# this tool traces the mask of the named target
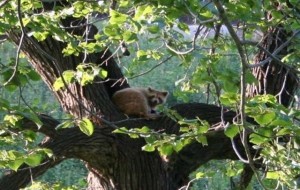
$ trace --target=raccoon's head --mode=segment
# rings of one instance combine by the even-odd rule
[[[168,92],[166,91],[158,91],[149,87],[148,88],[148,103],[149,105],[152,109],[156,107],[157,105],[162,104],[165,102],[168,95]]]

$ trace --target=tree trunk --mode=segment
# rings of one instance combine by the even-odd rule
[[[290,106],[294,99],[294,94],[298,88],[299,80],[295,71],[293,68],[280,62],[273,59],[270,59],[267,63],[260,67],[256,67],[251,71],[257,80],[258,84],[247,85],[247,93],[248,97],[253,97],[257,95],[270,94],[276,96],[279,103],[287,107]],[[289,53],[288,50],[288,43],[285,47],[284,45],[292,35],[292,33],[288,33],[283,27],[277,26],[279,27],[270,28],[264,33],[262,42],[260,44],[261,47],[259,52],[256,55],[253,64],[258,64],[264,61],[271,56],[266,52],[273,54],[280,48],[281,50],[277,53],[275,57],[280,60]],[[237,189],[245,189],[251,181],[251,177],[254,173],[249,167],[245,166],[239,183]]]
[[[54,119],[44,115],[39,116],[44,124],[41,128],[34,127],[33,121],[24,121],[22,125],[24,129],[29,129],[47,134],[48,138],[41,146],[53,150],[54,157],[43,161],[43,163],[48,163],[32,168],[24,165],[20,171],[9,173],[0,180],[0,188],[10,190],[18,189],[27,185],[30,181],[31,177],[37,177],[64,159],[75,158],[85,161],[90,172],[88,177],[89,189],[155,189],[160,190],[177,189],[187,183],[189,174],[201,165],[212,159],[237,159],[231,147],[230,139],[225,136],[223,130],[215,131],[213,130],[207,134],[209,146],[204,146],[196,142],[187,146],[180,152],[169,157],[169,161],[167,162],[159,156],[157,152],[150,153],[142,151],[141,148],[145,143],[142,139],[132,139],[125,135],[111,133],[113,128],[104,124],[100,126],[96,126],[93,135],[89,137],[84,134],[77,128],[70,128],[57,131],[55,129],[58,123]],[[221,109],[215,106],[203,104],[182,104],[174,107],[182,116],[191,119],[197,116],[213,124],[221,121]],[[178,124],[168,117],[162,117],[154,121],[142,120],[128,120],[118,123],[118,126],[129,126],[133,128],[147,126],[155,130],[165,129],[166,133],[173,133],[178,134],[179,128]],[[224,116],[225,122],[231,122],[236,113],[227,110]],[[242,145],[237,141],[238,150],[243,152]]]
[[[108,49],[101,52],[87,55],[87,61],[97,64],[108,71],[107,79],[96,79],[95,83],[85,86],[81,86],[77,83],[69,85],[65,89],[54,92],[64,110],[77,118],[88,117],[94,122],[95,128],[93,135],[87,136],[80,131],[78,127],[64,129],[56,131],[55,127],[60,123],[46,115],[40,115],[44,125],[39,129],[30,121],[24,120],[23,127],[44,133],[48,138],[40,145],[53,151],[54,157],[43,160],[46,164],[31,168],[25,165],[19,171],[7,173],[0,181],[0,189],[14,190],[27,185],[30,181],[30,176],[36,177],[65,159],[76,158],[85,161],[89,171],[88,180],[89,185],[88,189],[100,189],[157,190],[172,190],[177,189],[189,182],[189,174],[201,165],[213,159],[238,159],[231,147],[231,140],[224,135],[223,129],[217,130],[211,129],[207,134],[208,146],[204,146],[196,142],[191,143],[178,153],[171,155],[167,161],[159,156],[158,152],[145,152],[140,149],[146,143],[141,139],[132,139],[125,135],[111,133],[118,127],[139,128],[145,126],[158,131],[163,130],[167,133],[179,134],[179,125],[171,119],[165,116],[155,120],[146,120],[142,119],[132,120],[121,120],[125,117],[117,110],[110,98],[114,92],[128,86],[119,68]],[[44,42],[39,42],[32,38],[25,37],[22,46],[22,50],[29,59],[34,69],[39,73],[46,84],[51,89],[54,82],[65,70],[75,70],[77,65],[82,62],[84,55],[64,57],[61,53],[66,44],[49,37]],[[212,124],[221,123],[221,108],[211,105],[194,103],[177,105],[172,108],[185,118],[192,119],[198,117]],[[14,43],[19,44],[21,34],[11,30],[7,35]],[[237,113],[225,110],[223,119],[227,122],[231,122]],[[240,140],[236,138],[236,145],[240,153],[245,157]],[[66,27],[77,20],[73,18],[68,18],[62,21]],[[93,37],[97,31],[92,25],[88,36]],[[75,32],[79,35],[84,35],[85,28],[77,28]],[[45,9],[52,10],[52,3],[45,3]],[[272,93],[278,93],[274,89]],[[257,92],[261,93],[261,88]]]
[[[254,68],[253,71],[254,76],[258,79],[258,85],[252,84],[247,87],[247,93],[249,97],[253,97],[259,94],[271,94],[276,96],[279,103],[287,107],[290,105],[293,100],[296,89],[297,90],[299,81],[297,75],[295,71],[291,66],[285,65],[273,59],[262,66]],[[277,26],[279,27],[270,28],[263,36],[263,40],[260,45],[265,49],[263,51],[261,48],[255,58],[254,64],[258,64],[264,61],[271,56],[267,54],[266,50],[272,54],[284,45],[292,35],[291,31],[288,33],[283,27]],[[288,52],[288,44],[280,50],[276,56],[279,60],[291,52]]]

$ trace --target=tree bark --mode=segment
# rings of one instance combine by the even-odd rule
[[[247,93],[249,97],[253,97],[259,94],[271,94],[276,96],[279,103],[287,107],[290,105],[294,98],[295,91],[298,89],[299,80],[295,71],[291,66],[285,65],[273,59],[272,59],[263,66],[254,68],[253,71],[254,76],[258,79],[258,85],[252,84],[247,87]],[[263,37],[263,41],[261,42],[261,46],[265,50],[260,50],[257,54],[255,58],[254,64],[260,63],[270,57],[266,51],[266,50],[272,54],[281,46],[292,36],[292,32],[287,32],[283,27],[279,26],[273,28],[269,28],[267,32],[264,33]],[[285,46],[276,56],[279,60],[291,52],[288,51],[288,46]]]
[[[145,126],[158,131],[163,130],[167,133],[179,134],[179,125],[170,118],[163,116],[156,120],[133,119],[126,120],[123,114],[119,112],[110,99],[114,92],[128,86],[117,64],[113,59],[109,50],[87,55],[87,61],[95,63],[108,71],[107,79],[96,79],[95,83],[85,86],[81,86],[77,83],[68,85],[65,90],[53,91],[64,110],[77,118],[88,117],[94,122],[95,128],[93,135],[89,137],[82,133],[77,127],[59,130],[54,129],[59,123],[49,116],[41,115],[44,126],[39,129],[35,127],[30,129],[46,134],[47,138],[40,146],[53,150],[54,157],[46,160],[46,164],[33,168],[24,165],[19,171],[7,173],[0,181],[0,189],[18,189],[27,185],[30,181],[31,177],[35,178],[64,159],[73,158],[85,161],[89,172],[88,180],[89,184],[88,189],[121,189],[136,190],[140,189],[147,190],[170,190],[177,189],[188,182],[189,174],[201,165],[213,159],[238,159],[231,147],[231,140],[224,135],[223,129],[215,130],[211,129],[207,134],[208,146],[204,146],[196,142],[191,143],[178,153],[169,156],[168,161],[160,157],[158,152],[145,152],[140,149],[145,143],[143,139],[132,139],[125,135],[111,133],[117,127],[139,128]],[[50,37],[41,43],[30,37],[25,37],[22,46],[22,50],[28,58],[33,67],[41,76],[43,80],[52,91],[53,82],[67,70],[75,70],[77,65],[83,61],[83,55],[76,56],[72,55],[64,57],[61,53],[66,44],[58,41]],[[221,108],[212,105],[191,103],[178,105],[172,108],[185,118],[192,119],[198,117],[212,124],[221,123]],[[21,34],[15,31],[10,31],[7,35],[14,43],[19,44]],[[223,118],[227,122],[231,122],[237,114],[226,109]],[[235,139],[238,150],[245,156],[239,138]],[[77,20],[73,18],[68,18],[62,22],[67,26]],[[87,36],[92,37],[98,32],[93,26]],[[85,28],[80,28],[73,32],[80,35],[84,35]],[[45,9],[52,10],[53,6],[51,3],[44,3]],[[24,128],[30,127],[33,123],[27,120],[23,124]],[[57,2],[66,5],[66,0]],[[267,91],[277,93],[277,90]]]
[[[145,143],[143,139],[131,139],[127,135],[111,133],[113,129],[109,126],[102,124],[102,126],[96,126],[93,135],[89,137],[82,133],[77,127],[55,131],[55,135],[53,130],[57,124],[53,118],[43,115],[40,117],[44,124],[41,128],[33,127],[33,123],[27,120],[23,122],[23,128],[41,132],[49,136],[49,137],[41,146],[52,150],[54,155],[53,159],[43,161],[50,164],[44,164],[35,168],[30,168],[26,166],[19,172],[13,172],[8,174],[0,180],[0,189],[18,189],[27,185],[30,181],[31,177],[35,178],[64,159],[71,158],[76,158],[85,161],[90,172],[88,177],[89,183],[89,189],[160,189],[164,190],[169,189],[177,189],[188,182],[188,175],[200,165],[212,159],[237,159],[231,147],[231,143],[222,130],[209,132],[207,135],[209,146],[203,146],[195,142],[187,146],[180,152],[169,157],[168,162],[161,158],[157,152],[150,153],[142,151],[141,148]],[[173,108],[185,117],[190,118],[197,116],[213,124],[221,121],[220,108],[212,105],[200,104],[181,104]],[[152,121],[144,120],[128,120],[118,123],[118,127],[125,126],[129,126],[133,128],[145,126],[146,125],[153,129],[158,130],[164,129],[168,133],[173,133],[178,134],[180,126],[174,121],[167,117],[162,117],[157,120]],[[224,114],[225,121],[231,121],[236,113],[229,111]],[[242,153],[242,145],[237,141],[239,149]]]

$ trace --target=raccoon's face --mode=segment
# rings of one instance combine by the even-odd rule
[[[168,92],[164,91],[163,92],[155,90],[151,88],[148,88],[148,93],[149,91],[148,98],[148,103],[151,108],[155,108],[156,106],[165,102],[168,95]]]

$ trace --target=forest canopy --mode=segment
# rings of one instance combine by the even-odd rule
[[[0,166],[1,170],[0,189],[18,189],[22,188],[59,189],[66,185],[64,172],[81,173],[86,180],[75,179],[64,188],[111,189],[214,189],[225,183],[226,189],[244,189],[248,188],[269,189],[300,189],[300,167],[299,88],[300,34],[300,3],[295,0],[260,1],[256,0],[227,1],[215,0],[200,1],[192,0],[133,0],[108,1],[52,0],[1,0],[0,5],[0,92]],[[133,87],[152,88],[169,93],[166,103],[158,106],[157,110],[147,110],[158,116],[153,119],[124,115],[112,100],[113,94],[120,90]],[[41,180],[41,176],[49,176],[50,168],[56,168],[67,160],[71,169],[58,168],[61,182]],[[208,183],[212,176],[226,176],[227,181]],[[78,168],[79,161],[85,164],[86,174],[82,165]]]

